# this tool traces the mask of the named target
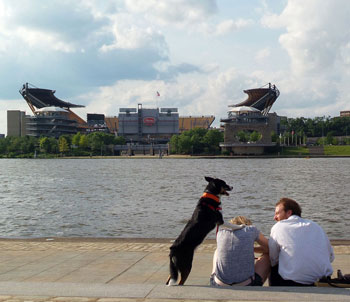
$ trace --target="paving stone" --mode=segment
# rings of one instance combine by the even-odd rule
[[[80,297],[55,297],[57,298],[53,298],[52,301],[57,302],[95,302],[99,299],[98,298]]]
[[[6,301],[6,302],[10,300],[24,301],[29,302],[29,301],[38,302],[42,302],[51,301],[52,297],[46,296],[12,296],[11,299],[7,300]]]
[[[197,249],[195,254],[192,271],[184,287],[166,287],[164,284],[169,273],[169,265],[168,252],[171,244],[170,240],[132,240],[101,240],[71,239],[54,241],[36,240],[0,240],[0,302],[30,301],[37,302],[63,302],[67,301],[108,302],[167,302],[182,301],[186,302],[199,301],[207,302],[216,301],[278,301],[282,300],[297,301],[350,301],[350,290],[326,288],[318,288],[306,290],[278,288],[263,288],[259,290],[248,288],[224,290],[208,287],[209,277],[211,272],[213,253],[216,247],[215,241],[206,242]],[[333,266],[335,273],[338,268],[342,269],[343,273],[350,273],[350,243],[345,241],[340,245],[334,246],[336,257]]]

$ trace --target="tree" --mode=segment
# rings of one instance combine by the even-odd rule
[[[224,141],[224,137],[223,132],[216,129],[213,129],[213,130],[206,131],[208,132],[204,135],[203,142],[204,142],[209,153],[215,153],[213,154],[219,153],[220,149],[220,143]]]
[[[180,135],[174,135],[170,140],[170,150],[172,153],[191,154],[201,154],[206,153],[215,154],[220,151],[219,143],[223,141],[223,133],[220,131],[215,129],[213,130],[209,130],[201,128],[195,128],[189,131],[185,131]]]
[[[85,135],[81,135],[80,138],[78,146],[79,144],[79,146],[82,150],[86,150],[89,146],[89,141],[87,136]]]
[[[4,154],[7,153],[7,147],[8,143],[7,139],[3,138],[0,138],[0,154]]]
[[[126,142],[125,138],[121,136],[116,136],[118,137],[114,137],[113,144],[118,145],[125,145],[126,143]]]
[[[74,136],[73,134],[72,141],[72,145],[76,146],[77,147],[81,146],[80,145],[80,141],[82,136],[79,131],[78,134],[77,132]]]
[[[178,143],[179,149],[179,153],[188,154],[190,154],[192,151],[192,144],[191,137],[186,135],[181,134],[179,137]]]
[[[237,135],[239,141],[242,142],[246,142],[248,141],[247,136],[245,131],[242,130],[238,132]]]
[[[179,148],[180,150],[179,145],[179,135],[173,135],[170,140],[170,152],[173,153],[177,154],[180,153]]]
[[[102,149],[104,145],[103,136],[104,135],[100,132],[94,132],[90,134],[88,134],[88,137],[89,145],[92,151],[96,153],[96,152],[100,151],[102,154]]]
[[[51,145],[49,140],[48,137],[41,137],[39,141],[39,145],[41,150],[46,153],[49,153],[51,149]]]
[[[60,153],[64,154],[65,153],[69,151],[69,146],[67,141],[65,137],[61,136],[59,139],[58,144]]]
[[[261,134],[259,132],[255,131],[253,131],[250,135],[250,141],[251,141],[255,143],[256,142],[261,138]]]
[[[272,130],[271,135],[271,141],[274,142],[279,142],[279,137],[274,130],[273,132]]]
[[[57,141],[55,138],[51,137],[41,137],[39,140],[39,146],[42,151],[46,153],[57,153],[58,146]]]

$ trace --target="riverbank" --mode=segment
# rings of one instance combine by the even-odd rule
[[[136,155],[138,154],[130,156],[129,155],[111,156],[102,156],[98,155],[94,156],[60,156],[52,157],[54,156],[46,157],[37,157],[35,158],[31,156],[29,157],[0,157],[0,159],[56,159],[267,159],[290,158],[346,158],[350,158],[350,155],[310,155],[306,154],[300,155],[231,155],[233,156],[225,155],[169,155],[164,155],[160,158],[159,155]]]
[[[350,146],[313,146],[309,147],[299,146],[284,146],[277,152],[260,155],[222,155],[224,154],[216,155],[192,155],[188,154],[184,155],[180,154],[162,154],[161,156],[158,154],[153,155],[149,154],[121,155],[86,155],[82,156],[78,155],[48,154],[43,153],[35,154],[23,154],[15,156],[8,156],[0,155],[0,158],[25,158],[48,159],[66,158],[83,159],[91,158],[92,159],[97,159],[104,158],[102,159],[131,158],[145,158],[149,159],[170,158],[176,159],[191,158],[191,159],[195,158],[199,159],[206,158],[210,159],[214,158],[227,159],[233,158],[237,159],[246,158],[343,158],[350,157]]]
[[[93,238],[39,238],[35,239],[0,239],[0,301],[12,302],[17,301],[54,301],[58,302],[71,301],[104,302],[123,301],[167,302],[174,301],[315,301],[350,301],[349,289],[321,288],[272,288],[265,286],[261,288],[231,287],[227,288],[213,288],[208,285],[209,277],[211,270],[213,253],[216,247],[215,241],[207,239],[196,251],[192,271],[184,287],[168,287],[164,285],[168,275],[168,252],[172,239]],[[339,267],[345,272],[350,272],[350,241],[339,241],[340,245],[334,246],[336,257],[333,266],[335,272]]]
[[[224,155],[176,155],[170,154],[172,155],[165,155],[161,157],[158,155],[134,155],[130,156],[126,155],[118,156],[81,156],[71,157],[67,156],[63,157],[58,157],[56,158],[69,159],[267,159],[290,158],[308,158],[306,159],[313,158],[350,158],[350,155],[236,155],[232,156]]]

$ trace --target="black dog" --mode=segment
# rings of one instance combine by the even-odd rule
[[[231,186],[227,185],[225,181],[217,178],[205,177],[205,180],[209,182],[205,189],[204,193],[200,199],[195,209],[191,218],[186,225],[181,233],[170,248],[170,275],[166,283],[168,285],[176,285],[179,271],[181,275],[179,285],[183,285],[188,277],[191,271],[194,252],[195,248],[200,245],[210,231],[214,229],[216,225],[220,225],[224,224],[222,213],[220,212],[221,208],[220,195],[230,195],[226,192],[232,190]],[[237,228],[241,228],[238,225]]]

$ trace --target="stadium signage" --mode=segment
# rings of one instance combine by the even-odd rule
[[[144,125],[148,126],[152,126],[154,125],[156,121],[154,117],[145,117],[143,120]]]

